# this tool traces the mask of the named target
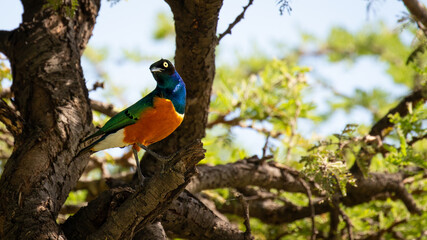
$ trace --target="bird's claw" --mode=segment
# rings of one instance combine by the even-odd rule
[[[175,157],[176,153],[174,154],[172,154],[168,156],[163,156],[149,149],[144,145],[140,144],[138,144],[138,146],[145,150],[147,152],[158,160],[164,163],[169,161]]]
[[[164,156],[157,153],[149,149],[148,148],[147,146],[140,144],[137,145],[147,152],[155,158],[162,163],[162,167],[160,172],[161,174],[165,173],[165,170],[170,166],[166,167],[169,161],[176,157],[176,156],[179,152],[179,151],[172,154],[168,156]]]
[[[136,169],[140,186],[142,186],[144,182],[144,178],[145,179],[141,171],[140,164],[138,156],[138,154],[137,150],[133,148],[133,152],[136,162]]]

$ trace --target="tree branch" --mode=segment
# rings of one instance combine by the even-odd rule
[[[118,112],[114,110],[114,105],[112,104],[104,103],[100,101],[90,99],[91,108],[94,110],[104,114],[110,117],[112,117],[118,113]]]
[[[86,239],[86,235],[87,236],[98,229],[105,221],[109,214],[113,211],[135,192],[132,188],[126,187],[122,188],[117,188],[106,191],[102,193],[95,199],[89,202],[87,206],[80,209],[77,213],[72,216],[68,218],[62,226],[62,228],[68,240],[69,239]]]
[[[206,239],[243,240],[245,239],[245,233],[241,231],[228,222],[218,217],[198,199],[185,190],[171,205],[167,212],[166,211],[162,219],[162,224],[167,232],[170,232],[173,237],[177,237],[201,240]]]
[[[11,65],[13,81],[11,88],[14,95],[14,106],[24,121],[22,133],[15,140],[14,151],[4,166],[4,170],[0,179],[0,216],[2,228],[1,239],[65,239],[64,234],[57,223],[56,218],[70,191],[76,184],[88,161],[88,157],[76,157],[80,141],[91,128],[92,116],[89,106],[88,95],[81,67],[81,52],[92,31],[100,4],[98,0],[79,0],[74,9],[75,18],[71,18],[45,7],[45,1],[21,1],[24,8],[21,25],[9,35],[11,54],[7,53]],[[6,33],[2,31],[0,39],[3,51]]]
[[[245,240],[249,240],[254,239],[252,235],[251,234],[250,220],[249,209],[247,202],[242,194],[241,194],[237,192],[235,195],[236,197],[239,201],[242,207],[243,212],[244,224],[246,228],[246,230],[244,234],[245,238]]]
[[[403,0],[403,2],[406,7],[417,22],[420,28],[425,34],[427,37],[427,9],[417,0]]]
[[[207,166],[209,165],[198,165],[197,167],[199,174],[193,177],[191,182],[186,189],[192,193],[196,193],[206,189],[225,188],[235,188],[244,187],[250,185],[254,185],[268,189],[273,188],[283,190],[290,192],[298,192],[305,193],[305,189],[298,180],[298,172],[280,165],[274,162],[267,162],[263,164],[258,164],[260,160],[257,156],[254,156],[246,159],[223,165]]]
[[[161,220],[162,225],[169,236],[179,237],[193,239],[229,239],[244,240],[244,233],[228,222],[217,216],[199,200],[187,191],[183,191],[172,203],[164,214]],[[108,216],[116,211],[123,203],[136,192],[127,186],[126,188],[117,188],[104,192],[96,199],[90,202],[87,207],[80,209],[78,213],[68,219],[63,226],[65,232],[68,239],[82,239],[100,227]],[[136,238],[141,235],[138,234],[134,237]]]
[[[236,18],[231,24],[229,24],[228,28],[221,34],[219,34],[218,39],[218,44],[222,38],[226,35],[231,33],[232,28],[244,18],[245,13],[249,6],[253,4],[253,0],[249,0],[248,4],[244,7],[243,6],[243,10]]]
[[[415,144],[415,143],[419,141],[427,138],[427,133],[425,134],[417,137],[413,137],[412,140],[407,143],[410,147],[411,146]]]
[[[390,122],[390,120],[389,115],[393,115],[397,113],[401,116],[405,116],[409,113],[408,106],[410,103],[413,106],[420,102],[425,102],[426,100],[426,93],[421,89],[411,93],[411,94],[405,97],[397,106],[392,109],[381,119],[376,123],[374,125],[371,129],[369,133],[369,135],[374,136],[380,136],[381,140],[390,132],[389,128],[393,126],[394,124]]]
[[[301,183],[305,190],[307,195],[308,201],[308,205],[310,208],[311,213],[310,217],[311,219],[312,225],[311,232],[312,230],[311,240],[315,240],[316,238],[317,231],[315,225],[315,211],[312,199],[312,194],[309,186],[306,181],[301,178],[298,178],[299,182]]]
[[[346,206],[351,207],[367,202],[371,201],[378,195],[384,193],[392,193],[404,203],[409,212],[413,213],[420,214],[421,210],[417,206],[413,198],[406,190],[402,183],[403,177],[403,173],[389,174],[374,173],[368,178],[361,178],[357,183],[357,187],[350,185],[347,186],[347,196],[337,199]],[[304,218],[310,217],[313,214],[310,206],[303,207],[295,205],[290,202],[285,202],[285,204],[280,204],[271,199],[262,199],[249,202],[249,209],[252,217],[255,217],[268,224],[279,224],[291,222]],[[320,199],[312,204],[316,215],[322,214],[333,210],[333,206],[329,202],[324,199]],[[219,207],[218,210],[223,213],[227,213],[236,214],[242,211],[240,204],[234,204],[230,202]]]
[[[414,106],[420,102],[425,102],[427,98],[425,90],[421,89],[411,93],[411,94],[405,97],[397,106],[392,109],[376,123],[374,124],[369,133],[370,136],[379,137],[380,140],[382,140],[390,133],[391,129],[394,125],[390,120],[389,116],[398,113],[401,117],[405,116],[409,113],[408,104]],[[366,148],[362,148],[359,152],[357,159],[353,165],[350,170],[354,174],[359,174],[362,172],[361,169],[366,169],[370,164],[371,159],[373,155],[366,150]],[[374,145],[376,141],[372,142],[369,143]]]
[[[339,203],[339,199],[335,195],[330,202],[331,202],[332,206],[330,213],[330,228],[328,236],[328,239],[332,240],[337,239],[338,239],[338,228],[340,221],[339,222],[339,217],[340,215],[346,224],[346,228],[348,233],[348,235],[345,239],[353,240],[352,230],[351,229],[352,225],[350,219],[340,207]]]
[[[365,240],[380,239],[382,239],[382,237],[385,233],[389,233],[392,232],[393,228],[399,225],[407,222],[407,219],[404,219],[400,220],[396,220],[388,227],[384,229],[381,229],[375,233],[369,235],[364,238],[361,239]]]
[[[145,181],[141,189],[134,193],[125,189],[132,196],[125,196],[125,201],[119,202],[115,209],[109,209],[110,204],[103,202],[110,200],[113,192],[101,194],[100,198],[89,203],[88,207],[81,210],[67,221],[64,226],[64,231],[69,239],[119,239],[130,236],[125,235],[131,233],[137,233],[139,227],[143,227],[151,222],[160,214],[167,209],[171,202],[176,198],[189,182],[191,177],[195,172],[195,164],[204,158],[204,152],[201,141],[198,141],[182,151],[168,163],[164,173],[158,173],[151,178]],[[111,212],[108,216],[104,215],[110,210]],[[87,223],[86,221],[93,221],[93,223]],[[102,211],[97,210],[102,208]]]
[[[244,122],[248,119],[243,119],[239,117],[234,118],[232,119],[226,120],[227,114],[221,114],[214,120],[208,123],[206,128],[211,128],[217,125],[218,124],[224,124],[231,127],[236,126],[243,128],[248,128],[263,134],[268,135],[271,137],[276,138],[282,135],[281,131],[269,130],[265,128],[255,126],[255,124],[248,124]]]
[[[234,118],[230,120],[226,120],[227,114],[223,114],[225,115],[220,115],[214,120],[210,122],[208,122],[206,128],[211,128],[217,125],[218,124],[224,124],[232,126],[238,125],[242,119],[239,117]]]
[[[165,240],[167,239],[165,231],[161,223],[160,222],[156,222],[152,224],[150,224],[148,225],[139,232],[137,233],[133,239],[134,240]]]
[[[331,210],[329,214],[330,215],[330,219],[329,223],[330,227],[329,228],[328,239],[333,240],[339,239],[338,238],[338,234],[339,216],[339,212],[338,208],[339,208],[338,204],[334,204],[334,206]]]
[[[351,221],[347,214],[340,208],[338,208],[340,214],[342,218],[346,224],[346,226],[348,234],[348,238],[349,240],[353,240],[352,225]]]

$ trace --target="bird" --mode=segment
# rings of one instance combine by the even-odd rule
[[[107,121],[104,126],[91,135],[84,139],[82,142],[86,142],[91,139],[99,137],[98,139],[80,151],[78,155],[90,152],[91,154],[102,150],[117,147],[123,147],[131,145],[136,162],[139,181],[143,185],[144,177],[142,174],[138,157],[138,151],[142,148],[159,160],[166,161],[171,158],[162,156],[154,152],[146,147],[165,138],[175,131],[182,122],[185,114],[186,96],[186,88],[183,80],[176,70],[173,64],[168,59],[161,59],[153,63],[149,68],[157,84],[154,90],[132,105],[117,114]]]

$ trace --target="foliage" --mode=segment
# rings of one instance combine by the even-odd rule
[[[356,130],[357,125],[352,125],[350,124],[343,130],[341,134],[337,134],[331,137],[329,141],[322,142],[312,148],[311,154],[306,156],[302,156],[301,161],[304,165],[303,174],[311,180],[319,184],[320,188],[319,190],[324,191],[330,199],[334,194],[338,193],[343,196],[346,196],[347,184],[356,185],[355,180],[348,170],[347,162],[353,163],[355,162],[346,160],[354,156],[357,150],[361,149],[357,144],[361,142],[355,139],[353,135]]]
[[[305,67],[294,66],[287,62],[276,59],[270,60],[259,58],[243,59],[236,67],[223,66],[218,68],[213,90],[209,120],[212,123],[220,123],[222,126],[217,126],[213,129],[208,131],[217,131],[224,127],[228,132],[234,127],[248,128],[267,136],[271,136],[279,140],[284,142],[284,149],[289,149],[297,143],[302,144],[303,139],[296,131],[297,120],[301,118],[312,120],[318,119],[313,115],[314,103],[303,101],[303,92],[308,90],[305,75],[310,69]],[[283,158],[289,160],[292,152],[288,151]],[[283,136],[292,136],[290,139]]]
[[[397,87],[411,89],[425,87],[427,60],[427,53],[420,51],[413,52],[413,47],[406,45],[402,39],[402,34],[409,34],[415,36],[412,45],[419,46],[425,45],[425,36],[418,33],[411,25],[401,31],[388,29],[383,23],[374,25],[364,26],[358,31],[353,33],[341,27],[335,27],[331,29],[328,37],[324,40],[319,39],[315,36],[305,33],[304,37],[306,44],[312,44],[314,48],[319,49],[315,53],[302,50],[298,50],[298,57],[310,56],[314,54],[327,57],[329,62],[333,63],[340,62],[345,62],[350,64],[368,57],[386,65],[386,72]],[[338,92],[331,86],[327,86],[335,94],[335,99],[330,100],[330,110],[322,115],[324,118],[328,118],[336,111],[342,109],[348,112],[361,107],[372,113],[373,119],[375,121],[379,120],[390,108],[396,104],[396,98],[383,89],[376,88],[367,90],[362,89],[358,89],[350,96]]]
[[[47,0],[47,3],[43,6],[46,8],[52,8],[54,11],[59,12],[60,12],[61,8],[64,12],[66,17],[67,16],[72,18],[75,16],[75,12],[77,9],[79,3],[78,0],[72,0],[68,2],[66,2],[59,0]]]
[[[350,95],[340,94],[331,85],[324,89],[335,96],[327,101],[329,110],[325,113],[317,110],[318,103],[308,100],[310,95],[315,93],[311,82],[306,79],[317,78],[311,74],[311,66],[299,66],[306,56],[315,55],[322,57],[330,64],[341,62],[353,63],[367,57],[386,65],[386,73],[395,87],[403,87],[409,90],[426,86],[426,58],[424,37],[415,37],[415,47],[403,43],[400,32],[391,30],[383,24],[372,25],[354,33],[340,27],[333,28],[325,40],[309,34],[303,36],[305,43],[314,44],[315,53],[298,49],[278,59],[272,59],[257,53],[252,56],[239,59],[236,64],[222,63],[217,69],[212,93],[207,132],[203,142],[207,152],[203,163],[215,165],[227,163],[242,159],[254,152],[259,152],[260,158],[273,154],[274,160],[294,169],[308,182],[315,183],[318,196],[330,201],[335,196],[345,197],[349,186],[356,186],[356,178],[348,170],[355,163],[361,149],[368,149],[374,155],[369,169],[361,169],[365,172],[392,172],[407,171],[408,167],[427,168],[427,153],[426,126],[427,112],[425,104],[410,106],[410,114],[403,116],[397,114],[388,116],[395,127],[381,144],[371,145],[374,140],[367,136],[369,127],[349,122],[341,133],[322,136],[302,134],[302,128],[314,128],[328,121],[335,112],[343,109],[347,114],[356,108],[362,108],[371,115],[373,124],[385,115],[401,99],[382,89],[357,89]],[[387,228],[397,221],[405,221],[394,228],[408,239],[421,237],[421,232],[427,228],[426,213],[420,216],[412,216],[402,203],[388,196],[352,207],[339,206],[351,220],[353,231],[360,238]],[[258,239],[308,239],[311,235],[311,220],[303,219],[280,225],[269,225],[259,219],[251,218],[252,234]],[[110,57],[107,47],[97,48],[90,46],[85,50],[84,57],[98,82],[106,83],[102,93],[109,102],[113,97],[122,100],[120,87],[114,86],[106,64]],[[93,181],[116,173],[133,171],[131,165],[106,153],[102,162],[92,159],[98,166],[85,173],[84,177]],[[405,186],[414,196],[416,202],[421,206],[427,206],[427,183],[424,174],[411,175]],[[273,202],[284,205],[291,203],[298,207],[306,206],[310,203],[306,194],[299,193],[281,192],[275,189],[260,189],[271,194]],[[162,13],[157,16],[157,24],[154,39],[159,40],[174,36],[174,27],[169,16]],[[202,191],[206,196],[218,206],[235,203],[236,199],[228,188]],[[245,145],[252,140],[238,141],[237,130],[248,129],[266,142],[259,143],[259,149],[250,149]],[[328,213],[315,216],[315,224],[319,233],[326,235],[330,228]],[[86,191],[73,191],[65,204],[79,204],[87,201],[91,194]],[[73,0],[71,6],[63,6],[62,1],[48,0],[47,6],[58,12],[62,7],[71,17],[78,2]],[[152,58],[134,50],[123,50],[124,61],[139,62]],[[11,78],[10,69],[0,61],[0,81]],[[99,112],[94,112],[95,125],[101,125],[107,117]],[[345,232],[346,225],[343,221],[337,226],[342,238],[348,237]],[[280,11],[291,10],[287,1],[278,1]],[[231,221],[239,224],[243,231],[242,219],[233,215],[228,217]],[[0,148],[0,153],[10,153],[4,143]],[[409,34],[417,35],[416,31],[410,28]],[[386,233],[385,237],[391,240],[392,234]]]
[[[379,140],[367,137],[368,127],[349,123],[341,133],[328,136],[321,140],[310,138],[299,133],[298,120],[305,119],[312,124],[325,122],[337,109],[349,112],[357,107],[368,110],[374,123],[384,116],[400,99],[381,89],[364,90],[358,89],[351,95],[341,94],[331,87],[325,90],[333,92],[336,97],[328,101],[331,110],[326,113],[317,112],[315,103],[306,100],[306,96],[312,92],[305,79],[311,68],[297,66],[298,61],[311,53],[298,51],[283,57],[283,60],[267,58],[259,55],[240,60],[235,66],[225,65],[218,67],[213,90],[209,120],[212,125],[204,142],[208,150],[207,163],[217,164],[228,160],[220,153],[225,150],[232,152],[237,150],[241,153],[242,144],[233,137],[233,130],[237,128],[248,128],[264,136],[270,136],[269,150],[277,160],[302,171],[307,179],[316,183],[321,193],[331,198],[335,193],[346,197],[347,185],[356,186],[356,179],[348,172],[362,148],[372,153],[374,159],[370,171],[403,171],[409,166],[427,167],[425,162],[427,149],[425,137],[426,133],[425,119],[427,119],[425,104],[415,105],[408,115],[402,117],[398,115],[390,116],[394,131],[390,133],[382,147],[371,143]],[[372,57],[387,64],[386,72],[398,88],[404,85],[408,88],[424,86],[421,80],[426,78],[419,70],[424,68],[426,62],[422,52],[414,54],[412,65],[407,65],[405,61],[412,52],[411,47],[403,43],[399,32],[389,30],[384,24],[366,27],[359,32],[351,33],[341,28],[334,28],[325,42],[307,34],[307,41],[320,45],[318,54],[326,56],[328,61],[332,63],[344,61],[351,63],[367,56]],[[409,238],[420,237],[421,230],[427,228],[426,221],[417,222],[415,230],[408,226],[419,218],[409,214],[402,203],[387,199],[384,201],[375,201],[351,208],[341,207],[352,221],[354,230],[358,235],[367,237],[380,230],[386,229],[401,220],[395,228]],[[252,220],[254,235],[261,239],[272,239],[280,237],[280,239],[307,239],[310,235],[310,221],[305,219],[281,226],[266,226],[262,221]],[[307,196],[287,192],[284,197],[300,206],[307,206]],[[319,232],[325,233],[329,230],[328,219],[325,215],[316,216],[316,226]],[[407,186],[417,192],[422,191],[424,179],[418,174],[417,180]],[[344,231],[347,225],[343,222],[338,225],[344,239],[349,236]],[[427,201],[425,194],[413,196],[420,204]],[[229,162],[239,158],[234,154],[228,154]],[[241,224],[242,220],[234,219]],[[367,173],[369,169],[361,169]],[[392,236],[386,232],[386,237]]]
[[[390,30],[382,24],[372,27],[367,26],[362,28],[359,32],[353,34],[342,28],[333,28],[331,31],[327,40],[327,44],[322,48],[328,52],[329,61],[335,62],[344,60],[351,61],[363,56],[374,56],[379,60],[388,64],[387,72],[392,77],[394,82],[404,84],[409,87],[413,87],[413,76],[415,75],[415,71],[410,67],[406,65],[406,59],[410,53],[410,47],[405,45],[400,39],[398,32]]]
[[[427,110],[423,104],[419,104],[413,111],[411,105],[410,110],[410,114],[402,117],[397,113],[394,115],[390,115],[390,121],[395,124],[394,132],[394,136],[398,139],[399,143],[398,147],[391,145],[383,145],[389,153],[386,158],[386,160],[396,165],[400,166],[404,166],[413,163],[421,167],[427,168],[427,162],[425,161],[427,158],[427,151],[424,150],[420,151],[415,150],[410,142],[420,139],[424,138],[427,134],[427,129],[423,126],[423,122],[427,117]]]
[[[11,81],[12,79],[10,68],[6,65],[4,60],[5,60],[1,54],[0,56],[0,82],[1,84],[3,80],[7,80]],[[2,86],[0,83],[0,87]]]

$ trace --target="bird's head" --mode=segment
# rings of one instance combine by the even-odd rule
[[[172,88],[177,84],[179,83],[180,77],[176,71],[173,65],[169,60],[165,59],[161,59],[150,66],[150,70],[152,73],[159,87],[166,88]]]

